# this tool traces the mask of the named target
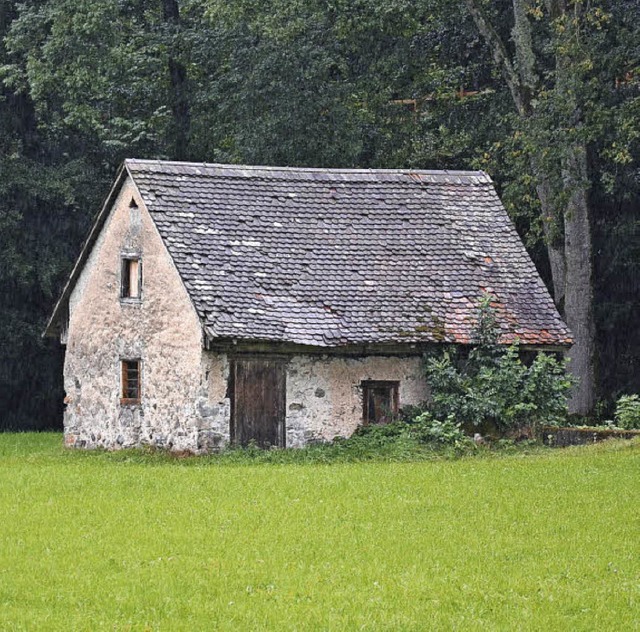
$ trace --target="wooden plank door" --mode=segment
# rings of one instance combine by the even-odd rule
[[[261,447],[268,448],[274,446],[285,447],[286,374],[284,361],[277,359],[252,357],[234,359],[231,366],[232,394],[231,425],[231,439],[233,443],[244,446],[252,442]]]

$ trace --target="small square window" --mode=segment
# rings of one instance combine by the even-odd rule
[[[121,298],[129,298],[140,299],[142,286],[142,263],[140,258],[136,258],[122,257],[121,282]]]
[[[139,404],[141,400],[141,362],[138,358],[134,360],[121,360],[121,404]]]
[[[393,381],[362,381],[363,395],[363,420],[364,424],[382,424],[391,422],[396,418],[398,411],[398,390],[399,382]]]

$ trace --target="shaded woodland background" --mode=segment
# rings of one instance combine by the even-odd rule
[[[558,0],[263,0],[33,0],[28,3],[0,0],[0,429],[38,429],[61,426],[63,350],[55,341],[41,339],[43,327],[122,159],[128,157],[293,166],[482,169],[489,172],[561,310],[569,309],[548,261],[555,248],[587,256],[593,271],[587,292],[576,292],[593,329],[594,384],[587,413],[606,415],[618,394],[640,392],[640,4],[635,0],[583,3]],[[588,231],[581,243],[565,239],[580,207],[585,211]],[[583,155],[585,169],[573,169]]]

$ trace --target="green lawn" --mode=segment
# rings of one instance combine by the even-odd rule
[[[64,452],[59,434],[0,434],[0,630],[437,630],[640,630],[640,443],[612,443],[583,448],[453,460],[317,464],[232,462],[224,459],[173,459],[143,455]]]

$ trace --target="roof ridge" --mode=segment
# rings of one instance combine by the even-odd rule
[[[491,179],[487,173],[481,170],[436,170],[407,168],[403,169],[359,168],[294,167],[288,166],[256,165],[179,161],[129,158],[125,160],[126,167],[146,166],[196,168],[256,172],[267,172],[275,175],[280,173],[285,174],[289,173],[339,175],[398,175],[409,176],[414,175],[436,177],[467,177],[482,178],[490,183]]]

